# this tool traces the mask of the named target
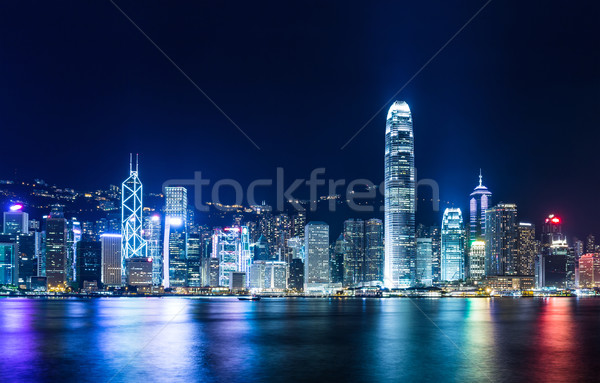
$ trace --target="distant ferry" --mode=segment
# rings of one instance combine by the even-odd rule
[[[258,301],[262,298],[259,296],[241,296],[237,298],[239,299],[237,300],[246,301]]]

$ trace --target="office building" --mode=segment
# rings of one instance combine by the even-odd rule
[[[152,258],[145,258],[135,257],[127,260],[127,286],[133,287],[142,291],[149,291],[152,286]]]
[[[165,198],[166,202],[165,211],[165,225],[163,247],[163,268],[164,272],[163,279],[163,285],[165,288],[174,287],[182,287],[186,285],[187,269],[187,226],[188,210],[187,189],[184,187],[165,187]]]
[[[0,242],[0,285],[17,285],[18,281],[18,271],[17,267],[16,254],[15,243]]]
[[[470,195],[469,208],[469,243],[476,241],[480,241],[485,239],[486,231],[486,211],[491,205],[491,200],[492,194],[482,183],[482,175],[480,170],[479,180],[479,184]]]
[[[590,289],[595,288],[600,288],[600,255],[596,253],[588,253],[580,257],[579,262],[579,288],[586,288]]]
[[[202,246],[201,239],[199,234],[188,234],[187,253],[187,286],[192,287],[201,287],[201,276],[200,272],[202,252]]]
[[[265,264],[265,276],[264,289],[268,291],[276,292],[284,292],[287,288],[287,264],[282,261],[266,261]]]
[[[29,224],[28,213],[22,212],[23,206],[22,204],[14,204],[10,206],[9,211],[3,213],[3,233],[8,234],[29,233]]]
[[[153,275],[153,286],[159,286],[162,284],[163,274],[163,264],[161,236],[162,226],[160,214],[155,213],[144,218],[145,225],[144,230],[144,238],[147,244],[147,256],[152,259]]]
[[[432,286],[433,278],[432,263],[433,259],[432,238],[417,238],[417,245],[416,252],[417,250],[416,261],[416,279],[417,283],[428,286]]]
[[[302,292],[304,288],[304,263],[302,259],[298,258],[293,258],[289,266],[289,272],[288,287],[291,291],[296,292]]]
[[[519,266],[518,261],[518,233],[517,208],[515,204],[500,203],[486,211],[486,276],[490,276],[497,275],[501,276],[510,275],[518,275]]]
[[[122,279],[122,258],[121,254],[122,238],[121,234],[102,234],[100,238],[102,256],[101,261],[101,277],[103,288],[114,287],[120,287],[124,282]]]
[[[395,101],[388,112],[386,121],[385,142],[384,195],[385,213],[385,260],[384,273],[385,285],[391,288],[411,286],[414,282],[416,249],[415,232],[415,212],[416,206],[415,195],[416,189],[414,155],[414,142],[412,117],[408,104],[403,101]]]
[[[535,259],[538,253],[538,243],[535,238],[535,227],[532,223],[520,222],[518,225],[518,267],[517,274],[522,275],[533,276],[535,273]]]
[[[469,250],[469,254],[468,261],[469,265],[468,269],[469,273],[469,278],[474,281],[481,280],[485,275],[485,241],[472,241]]]
[[[67,287],[67,221],[64,217],[61,206],[57,205],[52,207],[51,214],[45,218],[45,240],[44,244],[45,252],[45,270],[47,279],[48,289],[64,291]]]
[[[127,261],[131,258],[147,258],[147,245],[142,235],[143,222],[142,218],[143,204],[143,189],[142,184],[139,178],[138,165],[138,159],[136,154],[136,163],[134,171],[132,161],[132,157],[130,154],[130,166],[129,177],[122,183],[121,196],[121,236],[122,242],[121,246],[122,266],[121,270],[122,274],[122,284],[126,283],[127,275]]]
[[[349,219],[344,222],[344,232],[343,232],[345,244],[344,259],[343,265],[344,275],[343,281],[345,286],[352,286],[363,282],[364,274],[364,221],[360,219]]]
[[[76,265],[77,269],[77,286],[79,290],[84,289],[86,283],[95,284],[97,288],[101,287],[102,271],[102,247],[101,242],[86,240],[77,241],[76,247],[77,259]]]
[[[364,273],[364,282],[375,282],[381,284],[383,283],[384,273],[384,223],[379,219],[368,219],[365,224],[365,250]]]
[[[342,232],[333,245],[331,250],[330,261],[330,283],[343,283],[344,279],[344,260],[346,252],[346,242],[344,238],[344,234]]]
[[[444,211],[441,228],[441,281],[455,281],[464,279],[464,264],[465,256],[463,220],[461,210],[457,208],[448,208]]]
[[[575,271],[573,254],[570,253],[566,237],[562,231],[562,219],[558,216],[551,214],[545,220],[542,226],[540,249],[538,258],[536,260],[536,281],[538,287],[555,288],[562,289],[570,287],[574,285],[575,279],[574,277]]]
[[[329,280],[329,227],[326,223],[313,221],[308,223],[305,228],[305,290],[322,290],[327,287]]]

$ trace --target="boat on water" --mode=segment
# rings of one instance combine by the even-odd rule
[[[239,299],[237,300],[246,301],[258,301],[262,298],[259,296],[241,296],[237,298]]]

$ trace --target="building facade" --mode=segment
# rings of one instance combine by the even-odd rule
[[[326,223],[313,221],[308,223],[305,228],[305,270],[304,274],[305,282],[305,290],[310,289],[321,289],[329,284],[329,227]]]
[[[132,158],[130,155],[130,166],[129,177],[122,183],[121,224],[122,246],[121,244],[122,267],[122,283],[126,283],[127,276],[126,273],[127,260],[134,257],[147,258],[147,246],[146,242],[142,236],[143,222],[142,218],[143,204],[142,200],[143,196],[143,189],[142,184],[138,176],[138,166],[137,155],[135,170],[133,170]]]
[[[518,275],[518,237],[517,206],[514,204],[501,203],[486,211],[486,276],[493,276]]]
[[[465,239],[462,214],[460,209],[456,208],[448,208],[444,211],[441,228],[441,281],[455,281],[464,279],[465,261],[465,254],[464,239]]]
[[[395,101],[387,113],[385,137],[384,194],[385,216],[385,254],[384,281],[385,285],[391,288],[410,286],[414,284],[416,251],[415,230],[416,188],[414,154],[414,144],[412,116],[408,104],[403,101]]]

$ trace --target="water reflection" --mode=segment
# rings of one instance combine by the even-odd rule
[[[163,381],[236,382],[281,381],[437,381],[528,381],[584,381],[598,372],[600,301],[561,298],[541,299],[328,299],[264,299],[259,302],[241,302],[233,298],[202,299],[162,298],[125,299],[55,300],[0,299],[0,381],[82,381],[99,382]]]

